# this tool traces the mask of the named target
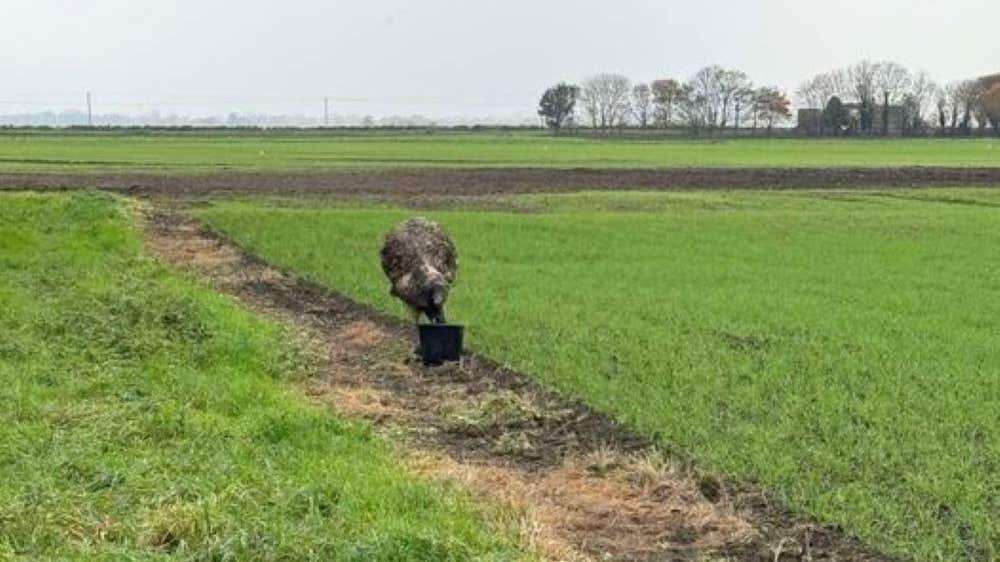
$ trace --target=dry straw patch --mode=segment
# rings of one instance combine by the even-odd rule
[[[566,459],[562,466],[547,471],[527,472],[511,466],[456,462],[447,456],[424,456],[412,463],[415,471],[454,482],[495,503],[506,506],[518,516],[522,540],[550,560],[626,559],[661,559],[666,553],[687,559],[697,554],[716,551],[747,542],[753,537],[752,527],[747,521],[723,507],[713,505],[702,498],[691,479],[648,457],[621,456],[611,451]]]

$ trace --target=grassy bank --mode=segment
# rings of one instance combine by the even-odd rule
[[[459,492],[411,479],[389,449],[368,428],[340,421],[324,409],[307,404],[291,382],[308,374],[307,362],[280,327],[240,309],[229,300],[144,258],[142,246],[123,201],[92,194],[47,196],[10,194],[0,197],[0,475],[0,559],[41,560],[510,560],[518,558],[515,548],[488,524],[484,514]]]
[[[925,561],[990,560],[1000,556],[1000,434],[1000,259],[1000,195],[992,191],[956,189],[882,193],[786,193],[592,194],[525,197],[514,202],[532,214],[476,210],[431,212],[456,236],[463,268],[453,297],[452,318],[468,323],[472,346],[624,420],[706,468],[763,484],[806,513],[844,528],[879,549]],[[382,234],[395,222],[414,213],[400,209],[228,202],[201,211],[206,220],[264,258],[388,311],[401,312],[390,298],[376,258]]]
[[[385,134],[260,134],[215,132],[149,135],[64,133],[0,134],[0,172],[192,172],[234,170],[267,171],[319,171],[352,168],[417,167],[547,167],[568,168],[777,167],[1000,166],[1000,142],[996,139],[774,139],[637,141],[617,139],[556,138],[530,133],[389,135]]]

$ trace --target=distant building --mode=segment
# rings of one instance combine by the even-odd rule
[[[824,122],[824,109],[814,108],[799,108],[798,113],[797,129],[809,135],[862,134],[862,105],[855,103],[846,103],[842,106],[846,116],[847,122],[840,131],[835,132]],[[906,120],[906,112],[904,106],[890,105],[888,109],[888,125],[886,134],[892,136],[901,136],[904,132]],[[883,134],[884,114],[882,105],[875,105],[872,112],[872,121],[870,129],[863,133],[879,136]]]
[[[797,128],[811,135],[815,135],[822,134],[822,130],[824,129],[823,110],[816,108],[799,108],[797,114]]]

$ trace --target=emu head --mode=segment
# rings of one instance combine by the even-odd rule
[[[431,321],[437,324],[442,324],[446,323],[445,309],[444,308],[448,296],[449,288],[446,283],[439,281],[434,281],[426,287],[424,300],[426,307],[423,311]]]

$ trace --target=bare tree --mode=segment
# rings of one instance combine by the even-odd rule
[[[761,123],[765,121],[765,115],[767,111],[768,99],[770,95],[770,88],[762,87],[753,91],[749,109],[752,122],[752,128],[755,133]]]
[[[653,112],[653,98],[652,91],[649,85],[645,83],[635,84],[632,90],[631,110],[634,117],[642,129],[646,129],[648,125]]]
[[[918,130],[924,128],[926,124],[924,117],[938,101],[940,88],[927,72],[921,71],[912,77],[908,92],[904,95],[902,104],[906,114],[906,127],[910,130]]]
[[[829,96],[826,101],[835,96],[841,97],[850,92],[850,77],[847,69],[837,69],[826,74],[823,83],[824,87],[829,94]]]
[[[822,75],[817,75],[802,83],[796,91],[795,96],[801,104],[811,108],[820,108],[824,106],[826,102],[825,97],[819,86],[819,82]]]
[[[589,94],[586,90],[582,90],[578,100],[582,103],[584,112],[590,119],[592,129],[597,129],[602,126],[599,121],[601,113],[600,103],[597,94]]]
[[[700,125],[705,128],[712,129],[716,128],[720,122],[724,123],[722,116],[724,106],[723,99],[723,76],[726,71],[717,65],[701,68],[686,84],[689,94],[685,111],[691,125],[692,109],[699,117]]]
[[[912,81],[912,77],[908,69],[897,63],[890,61],[884,61],[876,64],[875,85],[878,97],[882,100],[881,114],[882,130],[883,135],[889,135],[890,108],[893,105],[900,105],[909,94]]]
[[[816,75],[800,85],[795,95],[799,102],[809,108],[818,109],[824,113],[831,100],[837,99],[837,108],[841,106],[840,98],[845,96],[849,89],[846,72],[840,69]],[[812,128],[818,125],[819,133],[823,135],[826,124],[826,118],[818,123],[799,124]],[[758,117],[755,110],[754,116],[755,120],[754,129],[756,129]],[[839,131],[835,129],[835,134]]]
[[[860,104],[874,106],[878,90],[878,83],[880,71],[878,64],[867,60],[864,60],[848,68],[846,72],[848,82],[848,86],[854,99]]]
[[[672,79],[656,80],[651,85],[655,107],[656,121],[662,126],[666,127],[673,123],[675,117],[679,107],[686,96],[685,88],[676,80]]]
[[[979,131],[980,135],[984,134],[985,130],[990,123],[990,116],[984,104],[984,101],[982,97],[983,92],[982,91],[973,111],[973,115]]]
[[[948,121],[948,96],[947,91],[944,87],[937,86],[935,92],[935,107],[937,112],[938,124],[940,132],[942,133],[946,130]]]
[[[876,71],[875,84],[878,95],[884,99],[888,99],[889,104],[897,104],[901,102],[903,97],[909,92],[913,83],[913,78],[909,70],[900,64],[890,61],[884,61],[876,65]]]
[[[849,88],[854,98],[860,106],[860,130],[870,132],[873,127],[876,101],[879,94],[880,64],[864,60],[849,67],[846,72]]]
[[[629,79],[621,74],[602,73],[592,76],[583,82],[581,94],[581,99],[594,127],[606,131],[622,125],[630,110],[630,98],[631,87]]]
[[[734,114],[735,118],[734,127],[737,131],[740,127],[742,113],[746,110],[748,105],[752,105],[754,98],[755,90],[749,86],[748,87],[741,89],[734,93]]]
[[[948,84],[945,89],[945,97],[947,104],[949,119],[949,126],[952,133],[957,132],[959,121],[961,117],[962,99],[962,82],[956,81]]]
[[[744,72],[737,70],[723,70],[718,77],[718,86],[721,105],[720,114],[721,119],[720,126],[723,130],[726,128],[730,114],[736,108],[742,103],[742,97],[743,93],[751,89],[752,83],[749,78]],[[736,121],[738,126],[739,116],[736,114]]]
[[[680,117],[693,133],[698,133],[702,130],[709,128],[710,118],[713,118],[710,104],[705,95],[696,92],[691,84],[686,84],[682,87],[683,93],[679,100],[678,107]]]
[[[819,74],[802,84],[795,94],[799,99],[810,107],[823,109],[832,97],[843,97],[850,92],[849,80],[846,71],[838,69],[830,72]]]
[[[955,93],[956,93],[961,108],[962,114],[960,129],[965,133],[970,133],[973,119],[979,112],[979,107],[983,91],[981,82],[974,80],[966,80],[959,83]]]

